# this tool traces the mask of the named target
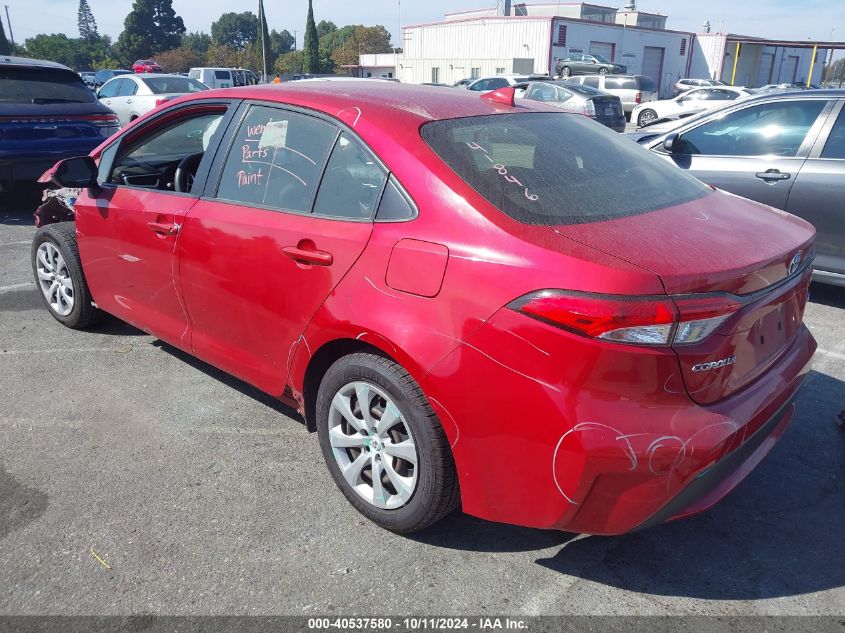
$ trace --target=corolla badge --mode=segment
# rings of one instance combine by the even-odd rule
[[[790,261],[788,269],[788,274],[791,275],[797,271],[800,265],[801,261],[801,252],[796,252]]]
[[[734,354],[733,356],[716,361],[696,364],[692,368],[692,372],[700,372],[719,368],[734,364],[736,361],[736,357]]]

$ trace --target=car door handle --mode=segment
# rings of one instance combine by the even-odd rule
[[[291,246],[282,247],[282,252],[294,261],[323,266],[330,266],[333,262],[333,258],[332,254],[325,251],[315,250]]]
[[[150,221],[147,224],[154,232],[166,235],[177,235],[180,229],[180,225],[175,223]]]
[[[776,169],[771,169],[764,172],[760,172],[756,173],[756,178],[758,178],[768,182],[787,180],[791,178],[790,174],[781,172]]]
[[[132,99],[130,98],[131,99],[127,99],[125,103],[130,104],[132,103]]]

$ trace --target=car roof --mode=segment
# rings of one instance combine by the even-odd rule
[[[315,110],[343,120],[350,120],[357,124],[364,121],[376,128],[382,128],[389,132],[394,132],[399,124],[415,130],[424,123],[436,120],[533,110],[555,111],[546,107],[524,104],[513,106],[493,101],[474,92],[461,90],[447,91],[440,87],[415,84],[404,84],[381,80],[367,81],[361,79],[344,81],[299,81],[211,90],[180,98],[175,103],[198,99],[232,98],[276,102]]]
[[[51,61],[28,58],[12,56],[0,56],[0,65],[25,66],[71,70],[70,68],[64,65]]]

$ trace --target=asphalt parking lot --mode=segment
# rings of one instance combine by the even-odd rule
[[[835,425],[835,415],[845,407],[845,290],[814,285],[805,319],[820,344],[814,369],[797,401],[798,415],[780,443],[758,469],[717,507],[704,515],[623,537],[571,540],[574,535],[491,524],[457,513],[419,535],[404,538],[376,528],[352,510],[325,470],[317,442],[294,412],[245,385],[121,322],[109,320],[92,331],[76,332],[63,328],[42,308],[29,264],[29,243],[34,230],[27,210],[0,208],[0,614],[524,614],[594,614],[837,615],[845,614],[845,434]]]

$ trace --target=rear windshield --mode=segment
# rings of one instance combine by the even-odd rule
[[[650,77],[642,76],[637,78],[639,85],[639,89],[646,91],[657,91],[658,88],[656,83]]]
[[[194,79],[183,77],[145,77],[142,80],[150,89],[155,94],[190,93],[202,91],[208,89],[205,85]]]
[[[466,182],[505,214],[522,223],[534,225],[556,225],[586,223],[634,215],[680,204],[701,198],[712,192],[708,187],[630,140],[581,116],[564,113],[520,113],[452,119],[430,122],[421,128],[422,137],[436,153]]]
[[[96,100],[94,95],[77,74],[69,70],[28,67],[7,67],[0,67],[0,103],[37,104],[64,103],[92,103]]]

